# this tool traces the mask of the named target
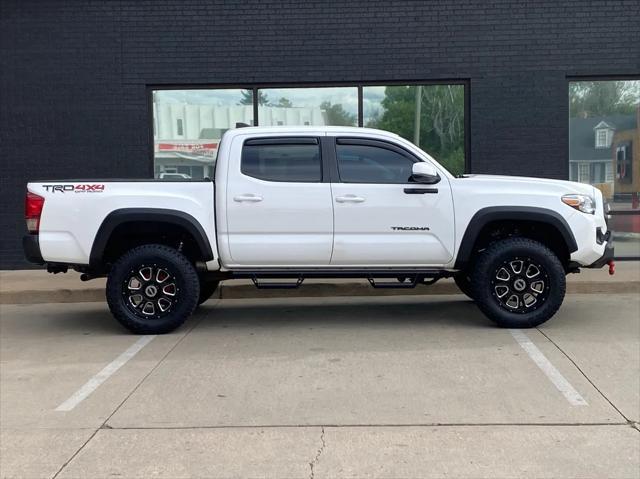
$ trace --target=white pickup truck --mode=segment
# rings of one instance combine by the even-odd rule
[[[602,193],[592,186],[573,182],[533,178],[475,175],[453,176],[425,152],[395,134],[377,130],[346,127],[247,127],[228,131],[220,142],[214,180],[69,180],[29,182],[27,189],[26,218],[29,233],[22,242],[27,260],[46,265],[50,272],[65,272],[70,267],[82,273],[82,280],[108,276],[106,295],[112,314],[134,333],[166,333],[181,325],[201,302],[210,297],[222,279],[251,278],[257,287],[299,287],[306,278],[367,278],[373,287],[412,287],[450,276],[490,320],[504,327],[533,327],[551,318],[564,300],[566,274],[583,267],[598,268],[608,264],[613,271],[613,252]]]

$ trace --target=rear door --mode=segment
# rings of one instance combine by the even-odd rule
[[[335,151],[338,181],[332,183],[334,207],[334,246],[331,264],[338,266],[441,266],[452,260],[454,239],[454,223],[452,195],[447,176],[443,176],[440,182],[434,185],[427,185],[411,182],[412,163],[421,160],[403,148],[386,141],[357,138],[338,138],[335,143]]]
[[[238,138],[231,155],[235,160],[229,166],[226,203],[228,244],[231,260],[230,265],[245,267],[323,266],[329,264],[331,255],[333,238],[333,218],[331,188],[329,181],[323,182],[323,174],[320,135],[314,136],[282,137]]]

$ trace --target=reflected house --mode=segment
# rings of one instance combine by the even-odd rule
[[[640,210],[639,196],[640,186],[640,105],[637,105],[635,114],[585,118],[570,118],[570,180],[592,184],[601,190],[604,196],[614,210]],[[610,221],[612,229],[619,234],[640,234],[640,215],[614,215]]]
[[[571,118],[569,123],[570,155],[569,161],[570,171],[570,180],[592,184],[598,187],[609,200],[626,190],[621,188],[617,177],[616,160],[612,161],[614,146],[614,139],[624,132],[635,131],[637,136],[637,115],[624,115],[601,116],[585,118]],[[636,183],[636,192],[639,190]]]
[[[227,130],[235,127],[237,123],[253,124],[253,105],[219,106],[215,105],[172,102],[155,102],[153,122],[154,134],[154,154],[155,160],[154,173],[156,177],[163,173],[177,173],[196,179],[213,176],[213,169],[220,139]],[[259,116],[261,125],[324,125],[326,121],[326,113],[319,108],[305,107],[293,107],[259,106]]]

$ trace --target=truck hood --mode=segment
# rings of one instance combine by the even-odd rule
[[[491,186],[500,187],[501,185],[507,187],[520,186],[524,189],[529,188],[542,188],[557,191],[564,191],[564,195],[573,193],[589,195],[595,198],[597,195],[594,187],[590,185],[571,181],[542,178],[513,176],[497,175],[468,174],[458,180],[460,181],[477,183],[480,186]]]

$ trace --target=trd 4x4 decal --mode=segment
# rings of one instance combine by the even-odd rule
[[[105,186],[104,184],[67,184],[63,185],[42,185],[45,190],[52,193],[59,192],[63,193],[67,192],[84,193],[100,193],[104,192]]]

